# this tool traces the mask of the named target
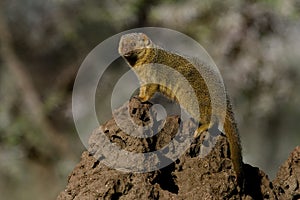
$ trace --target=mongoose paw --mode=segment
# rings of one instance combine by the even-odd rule
[[[194,137],[195,139],[199,137],[203,132],[207,131],[210,127],[210,125],[208,124],[204,124],[200,126],[199,126],[195,132],[194,133]]]
[[[143,102],[145,102],[149,100],[150,98],[147,96],[143,96],[139,95],[139,99]]]

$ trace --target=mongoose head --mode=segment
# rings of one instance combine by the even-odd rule
[[[136,62],[146,59],[147,56],[150,48],[154,48],[154,46],[152,42],[148,36],[146,34],[142,33],[130,33],[122,36],[119,43],[119,49],[118,47],[119,54],[131,65],[129,66],[134,66],[138,63]]]

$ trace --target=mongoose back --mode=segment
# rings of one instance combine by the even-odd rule
[[[211,128],[218,123],[223,122],[223,131],[226,136],[229,143],[230,154],[234,169],[236,173],[238,183],[241,184],[243,177],[241,146],[237,128],[229,99],[225,96],[226,100],[225,105],[225,111],[218,108],[214,114],[217,116],[212,116],[212,101],[208,87],[203,77],[204,76],[212,82],[217,82],[219,81],[214,71],[210,69],[210,66],[204,63],[196,61],[185,56],[170,52],[159,47],[152,42],[148,36],[143,33],[129,33],[121,37],[118,52],[134,70],[141,84],[139,94],[139,98],[143,101],[149,100],[156,92],[160,92],[171,99],[179,101],[180,105],[184,108],[193,116],[198,116],[200,125],[195,133],[194,137],[198,137],[203,132]],[[149,80],[149,76],[156,76],[157,73],[144,70],[145,65],[154,64],[152,63],[168,66],[183,75],[193,89],[196,95],[197,102],[191,102],[191,95],[185,91],[185,88],[180,87],[180,84],[174,84],[174,80],[170,76],[163,79],[161,84],[143,84]],[[193,104],[197,103],[201,115],[194,113]],[[196,67],[201,68],[204,73],[201,75]],[[226,116],[224,120],[221,119],[222,116]],[[219,90],[216,88],[212,88],[212,90]]]

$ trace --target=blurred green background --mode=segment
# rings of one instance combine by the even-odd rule
[[[85,149],[77,135],[72,117],[72,89],[78,68],[88,53],[103,40],[124,30],[146,26],[154,26],[170,28],[184,33],[198,41],[209,53],[221,71],[234,107],[242,141],[244,161],[265,171],[273,179],[278,168],[295,146],[300,144],[300,65],[300,0],[242,0],[230,0],[226,1],[216,0],[163,0],[159,1],[133,0],[106,0],[100,1],[66,0],[1,0],[0,7],[0,156],[0,199],[55,199],[58,193],[64,189],[68,175],[80,159],[80,155]],[[116,74],[125,69],[117,67],[107,73],[107,80],[116,79]],[[103,100],[109,97],[110,84],[102,84],[103,90]],[[103,113],[104,120],[110,119],[111,113]],[[109,106],[105,102],[102,106]]]

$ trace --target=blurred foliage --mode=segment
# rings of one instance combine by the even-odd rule
[[[233,102],[241,134],[245,161],[253,165],[260,167],[273,177],[279,166],[287,157],[289,153],[300,141],[298,118],[300,120],[300,69],[299,65],[300,53],[299,26],[300,0],[245,0],[241,1],[235,0],[222,1],[218,0],[189,1],[177,0],[148,1],[144,0],[118,0],[90,1],[74,0],[70,1],[58,0],[45,1],[33,0],[7,0],[0,3],[0,12],[11,39],[10,48],[20,62],[25,75],[32,87],[30,91],[21,83],[16,72],[10,66],[8,57],[0,54],[0,190],[2,199],[53,199],[66,183],[68,175],[78,160],[84,148],[77,135],[72,121],[71,104],[72,89],[77,70],[87,54],[102,41],[115,34],[128,29],[145,26],[157,26],[169,28],[182,32],[199,41],[214,59],[222,74]],[[41,103],[38,109],[42,110],[45,117],[44,121],[35,118],[26,100],[28,92],[34,92]],[[57,141],[67,148],[67,153],[53,145],[58,142],[47,136],[52,132],[63,139]],[[107,73],[107,80],[116,79],[123,69],[117,67]],[[107,85],[107,94],[102,94],[103,106],[109,95],[111,85]],[[111,117],[106,112],[102,114],[106,117]],[[5,44],[0,40],[0,46]]]

